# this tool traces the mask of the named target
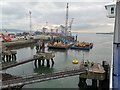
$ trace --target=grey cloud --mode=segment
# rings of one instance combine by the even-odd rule
[[[17,2],[8,3],[8,5],[4,6],[3,7],[3,22],[4,22],[3,24],[9,27],[12,25],[12,27],[24,29],[25,26],[28,21],[29,23],[29,15],[28,11],[30,10],[32,13],[32,20],[33,24],[39,23],[40,24],[41,24],[47,21],[50,24],[64,24],[65,22],[66,7],[66,3],[64,2],[52,2],[48,3],[44,2],[28,2],[30,3],[25,2],[21,2],[17,3]],[[73,24],[73,28],[77,30],[81,29],[96,28],[101,26],[98,24],[105,23],[113,23],[113,20],[108,20],[108,18],[106,16],[104,7],[105,3],[98,3],[94,2],[88,3],[79,2],[75,3],[76,2],[73,2],[69,3],[69,20],[70,22],[71,18],[75,18]],[[15,20],[16,22],[20,21],[23,22],[19,25],[16,25]],[[94,25],[93,23],[99,23]],[[26,22],[25,20],[26,18]],[[13,24],[10,24],[11,23]]]
[[[26,7],[25,9],[24,4],[20,3],[10,3],[8,6],[4,7],[2,7],[2,11],[3,17],[6,16],[7,16],[8,20],[10,18],[17,19],[21,19],[25,17],[26,15]]]
[[[40,4],[37,2],[29,2],[29,4],[34,6]]]

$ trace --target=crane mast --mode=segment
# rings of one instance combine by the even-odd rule
[[[67,2],[66,12],[66,16],[65,29],[65,33],[67,36],[68,24],[68,12],[69,6],[68,8],[68,4]]]
[[[69,27],[71,32],[72,24],[74,19],[73,17],[70,23],[70,26]]]
[[[31,16],[31,11],[29,11],[30,17],[30,36],[31,34],[32,27]]]

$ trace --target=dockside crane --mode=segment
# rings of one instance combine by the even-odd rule
[[[74,18],[73,17],[69,25],[70,31],[71,31],[72,26]]]
[[[69,24],[69,28],[68,26],[69,30],[69,34],[71,35],[71,31],[72,25],[74,18],[72,18],[70,23]]]
[[[68,13],[69,7],[67,2],[66,12],[66,16],[65,27],[65,33],[67,36],[68,24]]]
[[[70,27],[69,25],[70,31],[69,30],[70,34],[71,36],[71,30],[74,18],[73,17],[70,23]]]

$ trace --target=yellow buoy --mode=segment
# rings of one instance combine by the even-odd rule
[[[73,64],[78,64],[78,60],[75,59],[73,60],[72,61]]]

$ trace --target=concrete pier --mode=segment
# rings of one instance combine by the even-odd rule
[[[45,61],[46,59],[51,60],[51,57],[52,59],[55,57],[55,54],[53,52],[38,53],[38,54],[34,55],[34,57],[32,59],[29,59],[24,61],[21,61],[21,62],[15,62],[7,65],[2,64],[2,70],[4,70],[12,67],[14,67],[25,63],[28,63],[28,62],[34,61],[34,64],[36,68],[37,66],[41,66],[40,64],[40,62],[37,61],[41,61],[43,67],[45,63]],[[52,67],[54,63],[52,63]],[[10,63],[10,62],[7,62]],[[39,65],[38,65],[39,62]],[[47,53],[47,54],[46,53]],[[50,55],[50,56],[49,56]],[[49,56],[49,57],[48,56]],[[13,62],[13,61],[12,61]],[[54,62],[54,61],[53,61]],[[6,62],[5,63],[6,63]]]
[[[16,57],[17,51],[13,50],[6,50],[8,51],[3,51],[2,54],[2,61],[3,63],[12,61],[16,61],[17,58]]]
[[[50,60],[52,63],[51,67],[53,67],[54,64],[54,61],[53,58],[55,57],[55,54],[53,52],[41,52],[36,54],[36,55],[34,55],[34,58],[39,58],[35,60],[35,66],[45,66],[44,64],[45,64],[45,61],[46,61],[46,65],[47,67],[50,67]],[[37,61],[39,62],[37,63]],[[42,63],[41,62],[42,61]],[[38,65],[37,65],[38,64]]]
[[[78,85],[80,88],[86,86],[86,81],[87,79],[91,79],[92,81],[92,88],[99,88],[97,87],[102,88],[99,90],[104,90],[104,88],[109,88],[109,64],[106,63],[106,61],[103,61],[102,65],[98,64],[100,63],[95,63],[91,66],[88,64],[87,66],[83,64],[82,63],[80,67],[81,69],[85,68],[87,71],[87,73],[81,74],[79,76],[79,81]]]

